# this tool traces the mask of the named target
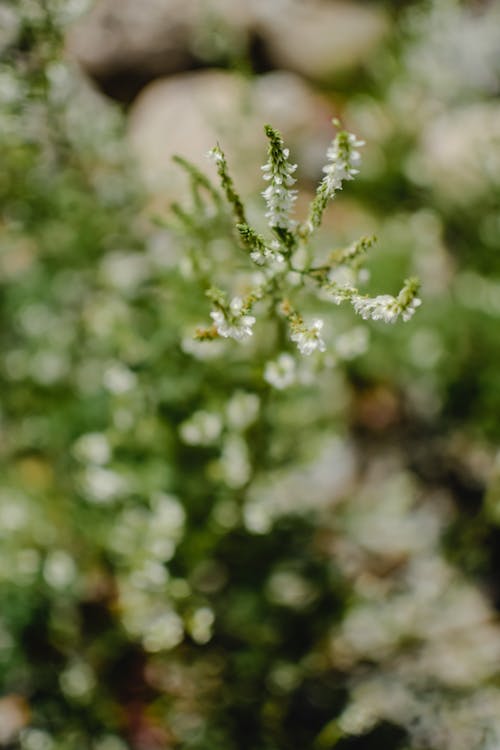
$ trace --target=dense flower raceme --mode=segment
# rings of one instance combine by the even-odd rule
[[[264,129],[269,140],[268,159],[263,168],[264,178],[269,184],[262,194],[267,205],[266,218],[271,235],[269,239],[254,230],[247,222],[244,207],[229,176],[225,156],[218,145],[208,153],[216,165],[225,196],[232,208],[240,241],[249,260],[261,269],[248,278],[252,289],[244,297],[234,296],[229,303],[226,293],[213,288],[207,293],[214,304],[211,328],[197,330],[198,339],[231,338],[241,342],[251,337],[256,319],[253,308],[259,301],[281,327],[284,317],[288,326],[288,337],[301,355],[323,354],[327,348],[323,335],[324,321],[318,317],[307,325],[295,306],[295,298],[307,287],[337,305],[347,301],[363,319],[393,323],[398,319],[409,320],[421,303],[417,296],[419,285],[416,279],[408,279],[397,296],[386,294],[370,297],[360,292],[356,285],[368,277],[361,265],[376,238],[364,237],[340,250],[333,251],[323,265],[315,265],[313,259],[303,261],[312,255],[308,246],[309,237],[321,223],[325,208],[347,180],[352,180],[358,172],[361,159],[359,148],[364,144],[356,135],[340,129],[327,151],[327,163],[323,170],[324,174],[310,207],[307,220],[303,225],[290,218],[298,193],[293,188],[296,165],[289,162],[289,153],[279,132],[267,125]],[[269,361],[263,372],[264,379],[279,390],[299,381],[292,353],[282,352],[278,359]]]
[[[328,162],[323,168],[324,176],[318,188],[316,197],[311,205],[309,216],[305,229],[307,233],[311,233],[320,226],[327,203],[334,198],[336,192],[341,189],[344,181],[353,179],[358,174],[361,161],[361,156],[358,149],[364,145],[364,141],[358,139],[354,134],[344,131],[340,131],[332,142],[327,151]]]
[[[421,301],[416,295],[418,284],[414,279],[409,279],[397,297],[390,295],[379,295],[374,298],[365,297],[355,294],[352,298],[352,303],[355,310],[364,319],[381,320],[387,323],[394,323],[400,315],[404,321],[410,320],[417,308],[421,305]]]
[[[267,162],[262,168],[264,175],[264,180],[269,181],[269,185],[262,193],[269,210],[265,214],[271,228],[275,227],[290,230],[294,228],[295,224],[290,218],[297,195],[297,191],[290,188],[297,182],[292,175],[297,169],[297,164],[292,164],[288,161],[289,149],[285,148],[280,134],[270,126],[266,126],[265,130],[270,142],[268,153],[269,157]]]

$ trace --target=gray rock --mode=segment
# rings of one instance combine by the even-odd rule
[[[357,2],[310,0],[199,0],[98,0],[92,11],[77,24],[68,35],[68,51],[112,96],[130,100],[145,83],[154,78],[203,66],[246,64],[251,53],[252,43],[260,40],[258,59],[253,61],[258,67],[292,70],[314,80],[324,80],[334,74],[366,61],[380,42],[389,25],[386,14],[378,7]]]
[[[252,79],[224,71],[206,70],[162,79],[148,85],[131,108],[129,119],[129,141],[147,186],[154,192],[159,191],[175,198],[185,179],[171,159],[174,154],[182,155],[207,172],[215,173],[214,167],[206,158],[206,154],[218,141],[226,154],[233,176],[239,188],[245,191],[252,191],[262,186],[261,164],[265,163],[267,143],[262,126],[268,122],[282,131],[285,140],[291,151],[291,158],[299,163],[299,177],[316,179],[320,174],[327,146],[333,135],[331,104],[311,90],[310,86],[292,73],[276,72]]]
[[[153,78],[186,70],[212,59],[232,55],[235,48],[245,48],[250,19],[246,3],[227,0],[98,0],[91,12],[71,29],[67,38],[68,50],[88,74],[99,81],[103,87],[118,98],[130,98],[144,83]],[[120,80],[131,92],[118,90]]]
[[[294,71],[314,80],[327,80],[333,75],[355,67],[367,61],[390,29],[388,15],[379,7],[358,2],[311,0],[280,0],[273,3],[258,2],[259,29],[266,44],[270,61],[277,67]]]

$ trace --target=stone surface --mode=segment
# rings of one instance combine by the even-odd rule
[[[205,62],[233,54],[230,46],[245,47],[250,15],[245,3],[227,0],[119,0],[98,0],[90,13],[81,19],[68,34],[67,43],[69,54],[76,59],[87,73],[98,81],[104,90],[119,99],[131,99],[144,84],[153,78],[198,67]]]
[[[431,188],[438,199],[452,205],[467,207],[472,202],[487,201],[500,185],[500,107],[495,101],[482,103],[468,104],[454,108],[434,118],[430,118],[422,127],[417,151],[408,163],[407,171],[412,181]]]
[[[362,64],[368,60],[389,30],[389,20],[386,13],[379,7],[356,2],[326,2],[318,0],[279,0],[274,3],[258,3],[259,29],[265,42],[270,61],[276,67],[294,71],[314,80],[328,80],[331,76]]]
[[[154,78],[209,65],[232,67],[236,64],[250,64],[256,69],[288,69],[315,80],[327,80],[329,76],[365,62],[380,42],[388,26],[387,15],[378,7],[357,2],[314,0],[210,0],[98,0],[92,11],[77,24],[68,35],[68,50],[107,93],[121,100],[131,100],[144,84]]]
[[[252,80],[233,73],[213,70],[205,70],[176,76],[154,82],[147,86],[131,108],[129,119],[129,142],[148,187],[174,197],[186,180],[180,169],[170,161],[174,153],[186,157],[208,173],[215,174],[214,166],[206,159],[206,152],[218,142],[226,153],[232,174],[239,189],[252,192],[262,186],[261,164],[265,163],[267,143],[262,127],[267,122],[280,129],[291,150],[291,159],[299,163],[298,179],[316,179],[320,176],[327,146],[333,136],[331,105],[294,74],[282,72],[270,73]]]

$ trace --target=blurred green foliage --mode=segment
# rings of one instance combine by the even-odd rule
[[[396,287],[415,266],[423,281],[424,306],[408,328],[371,326],[369,352],[306,384],[278,394],[262,380],[262,366],[272,351],[272,334],[249,348],[193,340],[194,327],[208,316],[202,275],[192,271],[200,251],[216,257],[224,277],[234,251],[226,208],[195,193],[195,206],[165,225],[154,226],[123,147],[123,116],[92,90],[61,54],[70,3],[4,3],[12,23],[0,69],[2,171],[0,175],[0,390],[0,746],[25,750],[153,750],[173,747],[254,750],[352,748],[486,748],[499,739],[498,634],[492,602],[498,604],[498,440],[500,432],[499,341],[498,174],[484,174],[484,161],[499,145],[480,104],[498,108],[498,90],[466,61],[467,77],[451,71],[456,90],[432,71],[444,44],[453,52],[464,28],[486,34],[477,17],[457,4],[447,4],[449,34],[435,46],[432,33],[440,6],[415,3],[414,16],[397,18],[395,42],[342,100],[345,119],[369,140],[365,170],[350,196],[370,215],[381,241],[371,267],[373,289]],[[465,106],[475,107],[476,131],[463,119],[462,153],[481,140],[479,156],[450,177],[434,159],[432,123],[460,121]],[[348,332],[354,316],[342,312],[336,320]]]

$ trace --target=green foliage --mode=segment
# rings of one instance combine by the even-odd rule
[[[23,1],[15,11],[20,20],[1,73],[9,77],[11,94],[2,104],[0,137],[4,158],[0,181],[1,403],[0,420],[0,745],[23,750],[114,750],[171,747],[223,750],[351,747],[484,749],[488,732],[494,739],[499,715],[497,630],[491,603],[472,577],[481,576],[495,596],[494,526],[498,524],[497,420],[498,388],[497,284],[491,243],[492,205],[475,198],[457,213],[454,194],[415,177],[415,160],[424,150],[397,86],[420,92],[422,83],[405,55],[411,44],[427,44],[418,30],[398,53],[404,70],[378,84],[377,100],[353,94],[344,115],[368,133],[381,104],[396,117],[397,130],[369,134],[384,154],[352,188],[358,202],[371,212],[381,249],[370,234],[352,242],[318,231],[329,202],[358,169],[360,141],[342,128],[330,146],[322,178],[302,222],[295,218],[295,170],[280,134],[269,125],[264,197],[267,225],[264,230],[240,196],[220,146],[211,151],[222,191],[182,157],[192,203],[178,202],[170,216],[152,223],[122,149],[123,118],[94,94],[60,59],[66,3]],[[415,268],[423,280],[425,303],[407,326],[381,324],[411,317],[418,304]],[[490,476],[484,511],[481,496]]]

